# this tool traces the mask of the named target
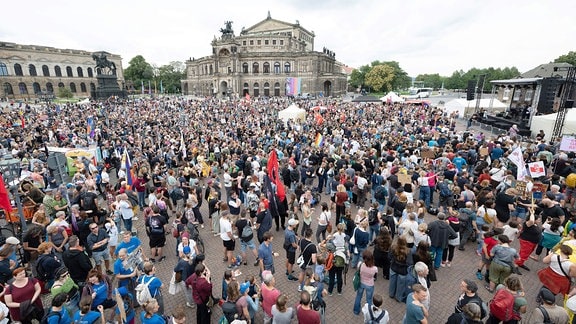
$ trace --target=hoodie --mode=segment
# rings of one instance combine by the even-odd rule
[[[76,282],[85,282],[89,271],[92,269],[92,264],[87,254],[83,251],[73,249],[69,249],[64,252],[62,257],[65,264],[69,271],[71,278]]]

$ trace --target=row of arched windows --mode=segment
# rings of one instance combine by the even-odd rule
[[[14,90],[11,83],[5,82],[3,85],[4,95],[7,96],[14,95]],[[18,85],[18,94],[23,95],[29,94],[28,88],[25,82],[19,82]],[[33,94],[39,95],[43,90],[38,82],[34,82],[32,85]],[[45,84],[44,92],[54,93],[54,87],[52,83],[49,82]],[[78,92],[76,84],[72,82],[68,85],[72,93],[76,93]],[[88,92],[86,84],[83,81],[80,85],[80,93],[86,93]],[[64,88],[66,84],[59,82],[57,86],[60,88]],[[90,88],[95,90],[95,84],[90,82]]]
[[[23,69],[20,64],[17,63],[13,65],[14,71],[14,75],[19,76],[24,76]],[[28,64],[28,76],[38,76],[38,73],[35,64]],[[9,75],[7,67],[5,63],[0,62],[0,76],[7,76]],[[43,77],[50,77],[51,73],[50,68],[46,65],[42,65],[41,69]],[[60,66],[56,65],[54,68],[54,76],[59,77],[63,77],[62,71]],[[67,77],[74,77],[73,68],[67,65],[65,69]],[[84,77],[84,71],[82,67],[76,67],[76,77]],[[93,70],[90,66],[86,69],[88,77],[93,78]]]
[[[252,69],[251,73],[256,74],[260,73],[259,67],[260,67],[259,63],[256,62],[252,64]],[[274,69],[274,74],[280,74],[281,72],[281,65],[279,62],[275,62],[273,67]],[[271,73],[270,70],[270,63],[266,62],[263,64],[263,68],[262,73],[267,74]],[[288,61],[284,65],[284,73],[290,73],[291,71],[291,65]],[[245,73],[249,73],[249,64],[247,63],[243,63],[242,68],[242,72]]]

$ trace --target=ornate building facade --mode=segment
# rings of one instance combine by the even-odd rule
[[[96,90],[97,84],[95,65],[91,52],[82,50],[62,49],[47,46],[29,45],[24,45],[0,41],[0,83],[1,87],[0,98],[9,99],[20,99],[32,101],[45,99],[58,94],[58,88],[68,88],[75,97],[89,97]],[[121,56],[109,53],[108,59],[115,63],[119,86],[124,89],[124,80]]]
[[[293,24],[273,19],[268,12],[269,17],[249,28],[243,29],[237,37],[231,27],[232,22],[226,22],[226,27],[220,30],[222,36],[212,41],[212,55],[196,59],[192,58],[186,62],[186,79],[182,81],[183,93],[188,95],[225,97],[226,96],[275,96],[307,94],[326,97],[342,95],[346,92],[347,78],[343,64],[336,60],[335,53],[325,48],[321,51],[316,51],[314,45],[314,32],[306,29],[297,22]]]

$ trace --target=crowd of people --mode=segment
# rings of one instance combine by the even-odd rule
[[[432,310],[430,288],[441,269],[452,266],[457,250],[474,249],[478,256],[470,278],[462,278],[461,294],[447,323],[518,323],[523,318],[530,323],[541,323],[546,316],[556,323],[568,323],[572,308],[556,306],[556,295],[570,301],[576,292],[571,286],[571,278],[576,277],[576,228],[574,152],[560,152],[558,141],[546,142],[542,134],[530,142],[523,142],[513,131],[495,136],[457,130],[456,118],[436,108],[399,104],[361,104],[327,100],[297,102],[308,111],[305,121],[279,121],[277,112],[291,103],[288,98],[223,101],[211,98],[193,100],[182,97],[109,101],[84,105],[16,107],[1,117],[0,144],[22,162],[20,190],[24,203],[34,210],[28,229],[20,238],[8,237],[0,251],[0,282],[3,287],[0,315],[15,322],[30,323],[33,318],[51,323],[93,322],[146,323],[186,323],[186,307],[195,310],[197,323],[216,321],[252,323],[263,318],[264,323],[324,323],[330,298],[342,294],[347,275],[357,294],[351,311],[366,323],[391,323],[391,316],[382,293],[375,288],[378,278],[388,281],[388,295],[394,303],[406,303],[403,323],[428,323]],[[101,162],[79,157],[71,182],[60,184],[47,163],[48,146],[71,148],[99,147]],[[527,260],[548,264],[538,274],[542,284],[536,309],[527,313],[527,298],[522,287],[521,271],[529,271]],[[517,177],[519,167],[510,156],[519,147],[523,164],[543,160],[547,171],[544,177]],[[226,271],[218,274],[207,266],[204,249],[221,249]],[[297,282],[298,300],[292,300],[276,286],[276,277],[285,275],[287,280]],[[155,266],[176,256],[172,278],[158,278]],[[165,294],[183,295],[182,305],[164,305]],[[204,246],[201,235],[219,237],[222,247]],[[241,277],[240,269],[250,262],[258,269],[257,274]],[[479,284],[495,296],[485,303],[477,293]],[[214,306],[222,309],[223,319],[211,318]],[[167,240],[175,240],[176,251],[164,250]],[[222,278],[222,292],[215,291],[213,282]],[[50,305],[42,305],[42,294],[51,294]],[[20,246],[24,249],[22,258],[16,257]]]

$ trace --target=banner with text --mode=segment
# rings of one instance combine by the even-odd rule
[[[301,78],[289,77],[290,78],[286,78],[286,95],[289,96],[295,96],[301,94]]]

